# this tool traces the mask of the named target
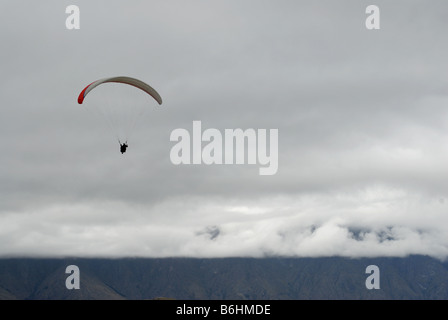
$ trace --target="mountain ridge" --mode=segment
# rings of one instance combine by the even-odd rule
[[[334,257],[312,258],[288,258],[284,257],[260,258],[141,258],[4,258],[0,259],[0,300],[111,300],[124,299],[137,300],[163,297],[181,300],[351,300],[404,300],[423,300],[448,299],[448,263],[426,256],[410,256],[403,258],[350,258]],[[65,272],[67,265],[77,265],[80,271],[80,289],[67,289],[65,282],[70,275]],[[376,265],[379,269],[379,289],[367,289],[366,280],[369,276],[365,269],[370,265]]]

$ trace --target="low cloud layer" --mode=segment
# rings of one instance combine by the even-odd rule
[[[5,256],[26,255],[100,256],[111,257],[123,256],[154,257],[186,256],[208,257],[249,256],[253,257],[276,256],[329,256],[336,255],[349,257],[368,256],[404,256],[410,254],[426,254],[443,259],[448,254],[448,232],[445,227],[448,222],[445,215],[448,203],[443,199],[433,199],[395,189],[377,187],[359,191],[351,191],[322,195],[312,194],[291,196],[265,197],[255,200],[235,200],[223,198],[189,197],[169,198],[153,206],[128,204],[120,202],[85,203],[53,206],[19,213],[2,214],[2,238],[0,250]]]

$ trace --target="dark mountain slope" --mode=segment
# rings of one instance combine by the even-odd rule
[[[0,259],[0,299],[153,299],[159,297],[165,297],[179,299],[211,299],[215,300],[246,299],[254,300],[263,299],[399,299],[448,299],[448,265],[438,260],[424,256],[412,256],[404,258],[374,258],[350,259],[337,257],[319,258],[233,258],[211,259],[178,258],[148,259]],[[69,275],[64,272],[67,265],[78,265],[80,272],[80,290],[70,290],[66,288],[65,281]],[[368,276],[365,268],[370,265],[377,265],[380,271],[380,289],[367,290],[365,282]]]

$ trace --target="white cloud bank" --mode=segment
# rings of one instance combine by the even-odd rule
[[[5,256],[32,256],[149,257],[184,256],[188,257],[285,256],[313,257],[334,255],[347,257],[404,256],[411,254],[424,254],[443,259],[448,255],[448,218],[445,214],[448,204],[444,199],[427,199],[399,190],[381,187],[374,187],[363,191],[317,195],[284,196],[247,201],[229,201],[225,199],[208,199],[204,197],[187,198],[170,198],[150,208],[143,206],[130,207],[120,202],[72,205],[55,205],[21,213],[3,214],[0,218],[0,255]]]

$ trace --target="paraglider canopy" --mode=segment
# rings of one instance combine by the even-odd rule
[[[98,80],[93,82],[84,88],[81,92],[78,97],[78,104],[82,104],[84,100],[88,93],[96,87],[104,83],[114,82],[126,84],[131,85],[140,89],[144,91],[153,97],[158,103],[160,106],[162,103],[162,99],[158,92],[150,86],[142,81],[134,78],[122,76],[116,77],[111,77]]]

